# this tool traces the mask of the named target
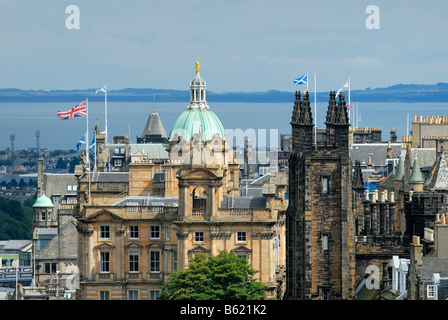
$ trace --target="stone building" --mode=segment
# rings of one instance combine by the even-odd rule
[[[241,196],[240,191],[240,163],[236,162],[234,153],[225,136],[221,121],[210,109],[206,101],[206,85],[197,68],[196,75],[190,83],[190,103],[177,119],[166,146],[167,159],[153,158],[140,151],[133,153],[128,150],[124,152],[129,158],[123,162],[122,170],[115,172],[88,172],[84,164],[78,166],[75,172],[78,182],[78,203],[76,215],[79,240],[78,251],[80,274],[80,288],[77,293],[78,299],[131,299],[154,300],[160,294],[163,284],[169,281],[170,272],[185,268],[191,258],[200,253],[215,255],[221,250],[231,251],[248,260],[253,268],[257,270],[256,279],[268,286],[268,296],[281,297],[284,291],[285,247],[284,231],[287,202],[285,198],[286,180],[276,174],[276,168],[272,168],[272,173],[256,194]]]
[[[38,159],[38,192],[37,199],[33,206],[34,214],[32,222],[35,271],[35,281],[49,284],[56,281],[57,276],[61,280],[73,277],[77,272],[77,240],[76,221],[72,214],[76,205],[77,181],[73,174],[55,174],[45,173],[44,166],[44,158]]]
[[[409,257],[409,238],[397,232],[397,204],[393,192],[373,192],[365,191],[361,162],[357,159],[353,167],[349,147],[349,124],[344,93],[336,100],[334,92],[330,92],[330,96],[325,124],[326,128],[322,130],[316,145],[312,142],[314,131],[308,93],[304,92],[302,101],[300,93],[296,93],[296,97],[292,116],[292,148],[289,163],[289,202],[286,227],[287,247],[286,259],[287,283],[286,299],[320,300],[333,299],[356,299],[363,295],[363,291],[371,270],[375,270],[377,288],[371,296],[376,297],[386,284],[389,277],[388,265],[394,255]]]
[[[352,299],[355,294],[355,217],[353,212],[352,187],[352,165],[349,156],[349,125],[344,93],[337,102],[335,93],[331,91],[326,120],[326,141],[314,145],[314,128],[309,99],[309,94],[305,92],[302,100],[297,92],[292,117],[292,147],[289,165],[289,204],[287,212],[287,242],[287,299]]]

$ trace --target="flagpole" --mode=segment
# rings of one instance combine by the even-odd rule
[[[350,91],[350,76],[348,79],[348,105],[351,106]],[[350,112],[352,110],[349,110],[349,114]],[[349,117],[350,119],[351,121],[351,117]],[[353,127],[353,124],[352,125]]]
[[[314,71],[314,102],[315,126],[314,130],[315,136],[315,149],[317,149],[317,110],[316,103],[317,99],[316,82],[316,71]]]
[[[307,83],[306,81],[307,87],[307,92],[309,92],[309,88],[308,79],[308,72],[306,73],[307,75]]]
[[[105,94],[105,143],[109,142],[108,141],[108,135],[107,118],[107,87],[105,86],[106,87]]]
[[[90,164],[89,145],[89,125],[88,116],[89,110],[88,101],[88,97],[86,100],[86,120],[87,124],[86,139],[86,144],[85,142],[86,148],[86,158],[87,164],[88,184],[89,202],[89,206],[91,203],[91,199],[90,194],[91,194],[90,175]]]

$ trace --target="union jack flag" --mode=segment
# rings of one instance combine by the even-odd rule
[[[64,120],[71,119],[78,117],[86,116],[87,103],[87,99],[81,103],[75,107],[74,107],[69,110],[61,112],[62,111],[58,111],[57,116]]]

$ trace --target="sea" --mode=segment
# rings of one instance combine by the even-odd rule
[[[89,102],[89,118],[81,117],[69,120],[63,120],[57,117],[57,111],[66,111],[77,104],[69,102],[1,102],[0,107],[0,150],[12,147],[11,135],[15,136],[13,140],[15,150],[35,148],[38,140],[40,148],[45,148],[49,150],[76,150],[76,144],[89,128],[89,136],[93,138],[93,131],[98,122],[100,131],[104,131],[106,110],[104,102]],[[293,107],[293,103],[208,102],[209,107],[220,119],[227,132],[241,132],[256,135],[257,142],[252,145],[260,147],[273,145],[268,141],[280,135],[292,133],[290,124]],[[415,103],[393,102],[354,102],[354,108],[350,113],[351,125],[359,127],[379,127],[382,131],[383,142],[389,140],[391,128],[394,128],[399,139],[410,133],[414,116],[448,115],[448,103],[421,102]],[[116,135],[127,135],[134,144],[137,136],[141,136],[147,120],[154,107],[160,117],[166,132],[168,136],[178,117],[188,107],[188,102],[161,102],[154,105],[153,102],[129,102],[107,101],[107,115],[108,141],[112,142],[112,137]],[[325,128],[325,120],[328,102],[311,102],[313,116],[317,115],[316,123],[318,128]],[[38,131],[39,138],[35,137]]]

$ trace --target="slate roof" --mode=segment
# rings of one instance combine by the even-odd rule
[[[92,172],[91,175],[90,181],[93,182],[129,182],[129,172]]]
[[[385,166],[386,164],[388,143],[364,143],[362,144],[352,144],[349,151],[351,159],[353,163],[357,160],[361,161],[361,166],[367,166],[369,156],[371,157],[372,165],[375,166]],[[398,158],[402,151],[401,143],[391,143],[392,151],[392,158]]]
[[[446,160],[444,153],[442,153],[442,154],[438,159],[437,163],[435,164],[434,173],[427,187],[430,189],[439,190],[444,190],[448,189],[448,168]]]
[[[147,135],[159,135],[164,138],[167,138],[167,136],[159,116],[158,113],[154,112],[149,116],[141,137],[143,138]]]
[[[264,209],[266,206],[266,198],[264,197],[223,197],[221,204],[221,208],[225,209],[229,208],[244,209]]]
[[[140,152],[145,155],[150,159],[159,159],[163,160],[165,159],[169,159],[169,154],[164,144],[160,143],[146,143],[144,144],[129,144],[130,150],[130,154],[132,155],[138,153],[136,152]]]
[[[435,273],[439,273],[441,277],[448,277],[448,258],[445,258],[437,257],[430,255],[428,255],[423,257],[423,265],[420,269],[420,275],[422,276],[422,280],[432,280],[433,274]]]
[[[121,207],[128,206],[155,206],[178,207],[178,197],[173,197],[151,196],[130,196],[120,200],[112,205],[113,206]]]

